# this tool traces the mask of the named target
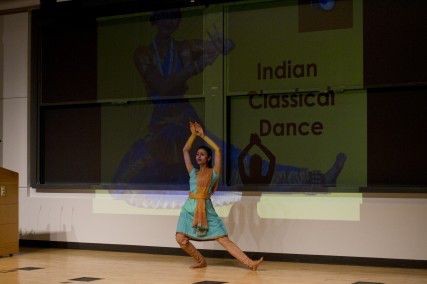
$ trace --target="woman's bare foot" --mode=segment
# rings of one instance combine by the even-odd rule
[[[193,269],[199,268],[203,268],[207,266],[207,262],[205,261],[201,261],[203,262],[199,262],[189,267]]]
[[[253,261],[253,263],[250,267],[251,270],[256,271],[258,267],[263,261],[263,257],[262,256],[259,260]]]

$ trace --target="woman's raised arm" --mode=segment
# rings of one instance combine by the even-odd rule
[[[194,123],[190,122],[189,125],[191,133],[191,134],[183,148],[183,154],[185,165],[187,169],[188,173],[189,173],[193,170],[193,166],[189,152],[196,137],[197,137]]]
[[[196,135],[200,136],[214,151],[214,164],[213,168],[215,172],[219,175],[221,171],[222,159],[221,149],[219,147],[213,140],[206,135],[205,134],[203,129],[200,124],[196,123],[194,123],[195,127]]]

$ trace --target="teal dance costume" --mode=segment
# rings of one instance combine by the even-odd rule
[[[181,233],[193,240],[202,241],[214,240],[228,235],[226,228],[222,220],[216,213],[211,201],[210,196],[214,191],[215,185],[219,178],[217,173],[212,169],[210,169],[211,173],[208,177],[207,175],[208,180],[205,189],[201,188],[197,178],[200,171],[193,168],[189,175],[189,184],[190,188],[189,197],[181,209],[176,231],[177,233]],[[206,224],[194,224],[195,215],[197,219],[198,203],[198,202],[205,203]]]

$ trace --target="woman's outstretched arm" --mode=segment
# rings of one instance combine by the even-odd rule
[[[196,137],[197,137],[194,124],[191,121],[190,123],[190,128],[191,134],[183,148],[183,154],[185,165],[187,169],[188,173],[189,173],[193,170],[193,166],[189,152]]]

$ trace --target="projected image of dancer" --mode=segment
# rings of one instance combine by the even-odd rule
[[[211,240],[216,240],[232,255],[242,263],[252,270],[257,270],[258,266],[263,260],[263,258],[255,261],[251,259],[235,244],[229,239],[227,231],[222,221],[215,211],[211,201],[210,196],[216,191],[221,168],[221,162],[222,158],[220,149],[214,141],[206,135],[199,123],[190,123],[190,128],[191,134],[183,148],[183,154],[185,165],[189,175],[189,182],[190,188],[189,197],[181,209],[176,231],[176,239],[181,248],[187,253],[195,259],[196,263],[192,268],[201,268],[208,265],[202,255],[192,244],[190,240],[204,241]],[[196,161],[198,168],[193,166],[189,152],[192,147],[193,143],[198,136],[202,139],[215,151],[213,156],[210,147],[202,146],[198,147],[196,155]],[[214,162],[212,167],[212,158],[214,158]]]
[[[158,30],[150,45],[137,47],[134,53],[134,62],[149,96],[153,103],[153,109],[148,128],[149,132],[144,138],[137,140],[122,159],[113,179],[114,183],[155,183],[160,181],[164,183],[178,183],[185,184],[186,180],[182,178],[185,174],[182,168],[182,161],[181,150],[176,146],[184,143],[186,139],[185,135],[188,121],[201,121],[199,117],[189,100],[183,98],[188,88],[187,83],[190,78],[202,72],[207,66],[212,64],[222,54],[229,52],[233,46],[231,41],[223,39],[214,25],[212,31],[208,33],[209,40],[194,39],[190,40],[176,40],[173,35],[180,25],[181,17],[181,11],[177,9],[157,11],[150,16],[150,23]]]

